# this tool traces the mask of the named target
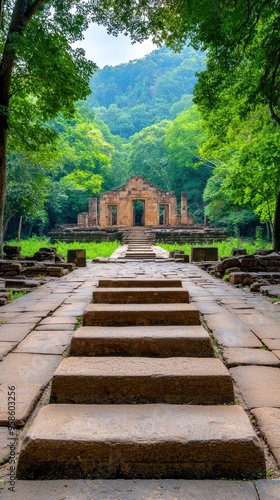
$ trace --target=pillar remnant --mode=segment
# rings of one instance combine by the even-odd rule
[[[84,227],[88,227],[88,223],[89,217],[87,212],[82,212],[78,214],[78,222],[77,220],[78,225]]]
[[[96,197],[89,199],[89,210],[88,225],[90,226],[94,226],[98,225],[97,205],[97,199]]]
[[[181,192],[181,224],[188,224],[188,220],[187,205],[187,193],[185,192]]]

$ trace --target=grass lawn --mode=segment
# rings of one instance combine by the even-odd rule
[[[228,238],[227,240],[220,242],[214,242],[206,244],[205,243],[201,244],[197,243],[189,244],[163,244],[159,243],[158,245],[168,251],[174,250],[176,249],[185,251],[183,253],[190,255],[191,253],[191,247],[218,247],[218,254],[219,258],[226,256],[230,256],[233,248],[245,248],[248,254],[252,254],[258,249],[272,249],[272,242],[265,242],[261,240],[245,240],[237,238]]]
[[[33,256],[40,248],[45,247],[54,247],[57,249],[57,253],[62,254],[66,259],[67,255],[67,251],[70,249],[85,249],[86,253],[87,259],[92,259],[96,257],[110,257],[113,252],[120,246],[120,241],[106,242],[97,243],[95,242],[91,242],[87,243],[83,242],[76,242],[70,243],[60,242],[52,243],[51,245],[49,238],[40,238],[34,237],[27,240],[22,240],[19,242],[16,240],[6,242],[6,244],[11,245],[19,245],[21,248],[21,254],[28,257]]]

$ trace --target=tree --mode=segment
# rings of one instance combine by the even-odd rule
[[[95,67],[94,63],[86,61],[83,50],[77,49],[72,49],[71,44],[82,37],[83,32],[88,25],[92,8],[91,2],[70,1],[22,0],[7,0],[3,5],[3,28],[0,32],[0,254],[2,253],[4,208],[6,191],[8,133],[15,136],[19,127],[13,127],[17,122],[17,116],[23,116],[23,103],[27,105],[28,114],[33,115],[34,120],[21,130],[21,136],[25,135],[26,143],[28,144],[30,130],[45,128],[41,125],[48,117],[53,117],[61,110],[72,114],[74,110],[73,104],[76,100],[85,98],[89,91],[88,83],[90,75]]]
[[[248,85],[241,85],[240,94],[236,97],[242,105],[240,111],[243,115],[261,103],[266,105],[269,110],[271,118],[280,126],[280,0],[264,0],[224,2],[223,0],[205,0],[180,2],[173,0],[158,2],[157,0],[133,2],[126,1],[115,2],[115,8],[108,11],[108,5],[112,2],[104,2],[100,7],[100,16],[111,32],[115,33],[121,30],[131,35],[134,40],[142,40],[150,33],[155,43],[165,42],[170,47],[180,50],[188,37],[195,48],[207,49],[208,65],[206,72],[202,73],[199,80],[202,84],[200,94],[196,99],[200,110],[201,100],[203,109],[209,111],[214,108],[221,91],[236,81],[236,77],[246,68]],[[280,188],[278,179],[278,192],[274,217],[273,236],[273,249],[280,252]]]

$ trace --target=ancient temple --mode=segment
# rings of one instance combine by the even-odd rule
[[[147,227],[158,226],[173,226],[189,224],[193,224],[193,218],[187,214],[187,196],[185,192],[181,192],[181,213],[177,214],[177,200],[174,192],[166,192],[151,184],[144,178],[140,176],[133,176],[123,186],[104,193],[100,196],[99,207],[97,198],[92,198],[89,202],[89,211],[78,214],[78,226],[87,227],[99,226],[100,228],[115,227],[122,227],[143,226]]]

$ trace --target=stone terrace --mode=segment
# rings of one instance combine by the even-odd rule
[[[80,268],[56,281],[48,283],[0,309],[0,356],[2,360],[0,364],[0,460],[7,460],[9,456],[7,418],[8,387],[14,386],[16,394],[16,416],[20,442],[37,409],[33,412],[34,406],[41,407],[48,403],[49,390],[48,385],[56,369],[64,357],[73,335],[77,317],[81,316],[92,297],[93,288],[97,286],[99,279],[131,278],[142,279],[180,279],[213,336],[219,356],[223,355],[235,385],[236,401],[245,409],[262,440],[266,455],[268,476],[273,479],[248,481],[182,480],[90,480],[16,481],[15,493],[9,491],[9,466],[2,466],[2,498],[21,500],[37,499],[48,500],[63,498],[72,499],[94,498],[107,500],[126,499],[204,499],[280,499],[280,491],[280,381],[280,303],[273,303],[267,298],[234,287],[209,275],[195,265],[172,262],[150,262],[133,261],[120,263],[88,263],[87,268]]]

